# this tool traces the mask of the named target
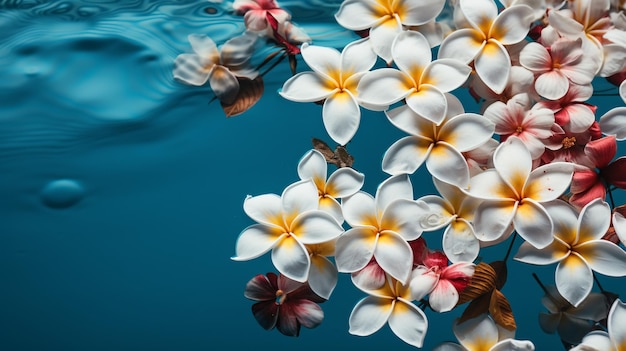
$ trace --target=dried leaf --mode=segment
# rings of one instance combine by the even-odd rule
[[[516,324],[511,307],[506,297],[499,291],[495,290],[491,296],[489,307],[489,312],[493,318],[494,322],[498,325],[510,331],[514,331],[516,328]]]
[[[335,156],[338,162],[336,164],[339,168],[344,167],[352,167],[354,160],[353,156],[349,154],[345,148],[345,147],[341,146],[337,146],[335,150]]]
[[[238,77],[239,85],[240,85],[239,90],[234,102],[230,104],[222,104],[222,107],[227,117],[230,117],[238,115],[250,109],[261,97],[264,91],[264,84],[261,76],[258,76],[253,80],[246,78]]]
[[[339,168],[344,167],[351,167],[354,161],[354,158],[347,151],[344,146],[337,146],[333,152],[328,145],[323,141],[313,137],[312,141],[314,149],[322,153],[325,158],[327,163],[333,164]]]
[[[484,294],[471,301],[466,308],[459,319],[459,323],[461,323],[468,320],[479,316],[485,313],[488,313],[490,306],[491,298],[491,294]]]
[[[505,284],[507,280],[507,275],[508,271],[507,269],[506,262],[504,261],[495,261],[488,264],[494,269],[496,276],[496,288],[497,290],[501,290]]]
[[[459,300],[457,304],[458,305],[477,299],[480,295],[488,294],[496,288],[496,279],[497,281],[496,273],[493,267],[483,262],[481,262],[475,266],[475,270],[469,285],[460,293]]]
[[[313,137],[312,142],[313,146],[315,150],[319,151],[325,158],[327,163],[333,163],[334,153],[330,147],[322,140]]]

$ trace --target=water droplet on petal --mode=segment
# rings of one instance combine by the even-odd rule
[[[42,201],[47,207],[59,209],[71,207],[80,201],[84,195],[84,190],[81,184],[74,180],[62,179],[52,181],[43,188],[41,192],[41,197]]]

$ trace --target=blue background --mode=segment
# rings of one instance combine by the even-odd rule
[[[171,73],[176,55],[191,51],[186,36],[192,33],[206,33],[219,44],[245,30],[241,18],[229,14],[225,5],[201,1],[135,1],[95,0],[79,2],[16,1],[0,3],[0,162],[0,350],[133,350],[312,349],[411,350],[386,327],[368,338],[348,335],[348,315],[362,295],[343,274],[330,301],[324,303],[325,321],[315,330],[304,329],[298,339],[262,330],[249,311],[252,303],[242,296],[246,282],[256,274],[274,271],[267,255],[249,262],[232,262],[237,235],[252,222],[242,210],[244,196],[280,192],[297,178],[296,167],[301,156],[310,149],[312,136],[330,141],[323,127],[320,106],[286,101],[275,92],[290,75],[286,62],[265,76],[265,95],[247,114],[227,119],[207,87],[191,87],[174,81]],[[504,292],[510,299],[518,324],[518,339],[532,339],[539,350],[561,348],[558,336],[543,334],[536,323],[542,292],[530,275],[537,271],[546,285],[552,285],[554,266],[536,267],[510,261],[510,275]],[[403,134],[394,128],[380,112],[363,111],[360,130],[347,148],[356,157],[354,167],[367,175],[364,189],[372,194],[386,175],[379,169],[383,151]],[[340,1],[281,1],[318,45],[340,47],[357,37],[337,26],[332,16]],[[430,325],[424,349],[428,350],[444,340],[456,341],[449,327],[462,309],[443,314],[427,313]],[[422,169],[412,176],[416,197],[434,192],[429,175]],[[481,252],[487,262],[503,257],[506,244]],[[619,294],[625,287],[617,278],[600,277],[606,288]],[[439,247],[440,233],[424,234],[430,246]],[[467,111],[477,111],[477,106],[461,91]],[[611,107],[599,99],[599,115]],[[208,6],[218,10],[213,16],[204,11]],[[309,69],[300,60],[299,71]]]

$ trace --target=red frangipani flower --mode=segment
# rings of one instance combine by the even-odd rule
[[[326,301],[314,293],[306,282],[301,284],[282,275],[278,276],[274,273],[267,273],[266,277],[260,274],[251,279],[247,284],[244,294],[247,298],[258,302],[252,306],[252,311],[259,324],[266,330],[276,329],[283,334],[289,336],[298,336],[301,326],[308,328],[315,328],[323,321],[323,312],[317,303]]]

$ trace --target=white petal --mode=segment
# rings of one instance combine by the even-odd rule
[[[428,215],[425,219],[422,224],[423,229],[427,231],[432,231],[440,229],[445,226],[447,226],[450,222],[456,218],[455,214],[455,210],[451,204],[443,198],[433,195],[426,195],[418,199],[426,204],[430,210]]]
[[[310,45],[304,42],[301,47],[302,56],[307,65],[316,73],[329,77],[333,77],[336,72],[340,70],[341,54],[337,50],[333,48],[314,45]]]
[[[313,255],[311,258],[311,263],[308,281],[309,285],[313,291],[319,296],[328,300],[337,283],[338,277],[338,273],[336,267],[327,258],[320,255]]]
[[[468,195],[480,199],[497,200],[508,199],[514,201],[516,200],[513,190],[511,190],[509,186],[502,178],[495,169],[491,168],[473,176],[470,180],[470,185],[468,191]]]
[[[315,244],[329,241],[335,239],[343,232],[343,228],[338,223],[332,215],[326,212],[319,210],[312,210],[300,214],[294,219],[291,225],[291,230],[293,235],[297,236],[300,241],[305,244]]]
[[[249,217],[257,222],[268,225],[281,227],[283,226],[282,211],[282,205],[280,197],[274,194],[265,194],[257,196],[247,196],[244,202],[243,207],[244,211]]]
[[[499,94],[503,92],[508,82],[511,65],[511,61],[508,53],[504,47],[498,42],[494,40],[489,40],[479,53],[474,62],[476,72],[483,82],[492,90],[497,94]]]
[[[401,130],[409,134],[416,136],[424,136],[427,138],[433,136],[433,122],[417,114],[405,104],[384,112],[392,124]]]
[[[341,204],[338,201],[338,200],[330,196],[319,197],[319,210],[323,211],[330,214],[339,224],[343,224],[344,220]]]
[[[368,336],[379,330],[388,320],[394,306],[394,300],[380,298],[378,297],[369,296],[359,301],[352,311],[349,318],[349,333],[358,336]]]
[[[475,236],[472,225],[468,222],[462,219],[457,219],[455,222],[451,223],[445,231],[442,239],[444,252],[448,258],[452,263],[465,262],[473,262],[478,256],[480,245],[479,241]]]
[[[573,163],[559,162],[555,162],[538,167],[532,171],[529,176],[524,189],[524,196],[539,202],[544,202],[556,199],[566,191],[570,184],[574,168]]]
[[[370,194],[360,191],[353,195],[343,199],[342,202],[342,207],[343,215],[347,223],[354,227],[357,226],[377,226],[377,211],[374,198]]]
[[[345,272],[350,273],[355,272],[365,267],[369,262],[373,255],[376,242],[376,236],[370,228],[353,228],[348,230],[341,236],[337,240],[335,248],[335,260],[339,272]]]
[[[484,38],[481,32],[471,29],[465,28],[454,31],[443,40],[438,51],[438,58],[448,58],[455,59],[468,64],[473,61],[482,49],[485,44]]]
[[[211,71],[208,78],[211,89],[218,99],[225,104],[230,104],[234,101],[239,91],[239,82],[232,72],[227,68],[216,64]]]
[[[402,32],[402,26],[397,15],[392,16],[386,16],[385,21],[374,26],[370,29],[369,36],[372,47],[374,52],[389,64],[392,62],[391,46],[396,36]]]
[[[419,86],[419,91],[414,92],[406,96],[406,103],[414,112],[426,119],[431,121],[437,125],[441,123],[445,117],[447,112],[447,101],[443,93],[437,88],[431,85],[424,84]]]
[[[559,239],[555,238],[549,245],[541,249],[537,248],[528,242],[524,242],[519,248],[517,253],[514,259],[525,263],[537,265],[546,265],[558,262],[566,257],[569,253],[569,247]]]
[[[601,116],[599,120],[599,124],[603,133],[607,135],[615,135],[616,139],[620,141],[626,140],[626,107],[615,107],[610,110],[602,116]]]
[[[385,209],[381,218],[381,229],[392,230],[408,241],[417,239],[421,234],[423,230],[422,222],[426,217],[430,215],[431,210],[425,202],[405,199],[399,199],[390,203]]]
[[[480,350],[483,345],[488,346],[492,346],[496,344],[498,340],[498,330],[492,319],[487,314],[483,314],[479,316],[468,320],[459,324],[455,323],[453,326],[453,330],[455,335],[461,344],[468,350]]]
[[[409,244],[399,235],[395,233],[387,231],[380,235],[374,251],[374,256],[382,269],[401,283],[405,283],[409,277],[412,268],[413,254]]]
[[[485,201],[478,207],[474,221],[474,227],[476,236],[479,240],[488,242],[497,240],[511,233],[513,229],[512,222],[517,207],[515,202],[509,201]]]
[[[571,116],[575,116],[575,118],[570,118],[569,125],[569,130],[573,133],[582,133],[589,129],[595,120],[595,114],[587,105],[583,104],[572,104],[566,107],[567,113]],[[571,90],[573,85],[570,85],[570,92]]]
[[[534,87],[537,93],[543,97],[550,100],[558,100],[564,96],[567,92],[569,88],[570,82],[564,74],[558,70],[553,70],[542,74],[536,79]]]
[[[347,144],[356,133],[360,123],[360,108],[355,98],[347,89],[343,91],[337,92],[328,97],[324,103],[322,113],[324,125],[330,137],[336,142],[341,145]]]
[[[534,351],[535,349],[534,345],[531,341],[525,340],[516,340],[511,338],[500,341],[491,348],[490,351]]]
[[[291,184],[285,188],[281,196],[283,213],[287,221],[291,215],[292,216],[307,211],[317,209],[319,200],[317,188],[312,179],[305,179]],[[286,223],[284,224],[288,225],[291,223]]]
[[[429,304],[434,311],[441,312],[446,312],[452,310],[455,306],[458,301],[459,297],[458,293],[454,286],[447,280],[440,279],[434,290],[431,293],[429,297]]]
[[[433,146],[432,142],[423,138],[413,136],[409,136],[400,139],[390,146],[384,154],[382,162],[382,167],[383,171],[389,174],[394,175],[406,173],[411,174],[415,172],[427,158]]]
[[[259,37],[258,35],[250,32],[246,32],[233,38],[232,38],[225,42],[221,49],[221,63],[228,68],[246,65],[250,60],[254,52],[254,46]]]
[[[361,189],[364,183],[364,174],[356,171],[354,169],[347,167],[339,168],[329,176],[326,186],[326,192],[330,195],[336,198],[343,198],[354,194]]]
[[[313,72],[300,72],[286,81],[279,93],[282,96],[286,99],[297,102],[314,102],[323,100],[333,93],[337,89],[335,84],[329,85],[324,83],[327,81],[321,76]]]
[[[415,69],[424,70],[431,62],[432,57],[431,54],[430,46],[426,38],[419,32],[408,30],[410,31],[404,31],[397,35],[391,47],[391,51],[394,62],[399,69],[409,75],[412,75]],[[414,77],[414,79],[419,79],[419,77]]]
[[[623,80],[619,87],[619,92],[620,96],[624,102],[625,104],[626,102],[626,80]]]
[[[338,11],[335,15],[335,18],[341,26],[350,30],[361,30],[370,28],[381,20],[381,18],[374,10],[378,5],[376,0],[345,0],[341,5]]]
[[[378,211],[382,211],[393,201],[397,199],[404,199],[413,200],[413,188],[409,176],[405,174],[393,176],[388,178],[379,185],[375,196],[376,202],[376,207]]]
[[[303,282],[307,280],[310,267],[310,258],[304,245],[293,236],[283,236],[281,240],[275,246],[272,251],[272,262],[278,271],[288,278],[299,282]]]
[[[626,325],[624,322],[626,319],[626,305],[618,298],[613,304],[609,312],[608,323],[608,332],[610,336],[612,343],[616,350],[621,351],[626,343]]]
[[[401,1],[397,1],[402,10],[401,19],[402,24],[406,26],[417,26],[422,25],[435,19],[439,15],[445,4],[445,0],[412,1],[402,0]]]
[[[208,58],[212,58],[214,63],[219,63],[219,52],[215,43],[212,39],[207,36],[203,34],[191,34],[187,37],[194,52],[203,57]]]
[[[556,285],[559,292],[566,300],[576,307],[586,298],[591,290],[593,283],[593,277],[590,269],[582,258],[575,253],[572,253],[558,264],[555,274]]]
[[[469,181],[470,179],[468,166],[462,154],[452,146],[444,142],[439,141],[433,148],[426,161],[426,166],[431,175],[439,180],[465,189],[469,186]]]
[[[527,69],[534,72],[539,73],[545,72],[552,69],[552,59],[547,49],[542,45],[538,43],[534,42],[530,42],[524,46],[519,55],[519,61],[522,66]]]
[[[359,101],[363,101],[364,103],[382,106],[389,106],[399,101],[411,92],[413,82],[405,74],[398,70],[390,68],[383,68],[369,72],[362,77],[357,87]]]
[[[497,40],[504,45],[510,45],[518,43],[526,37],[528,33],[530,25],[533,21],[533,10],[529,6],[523,5],[517,5],[504,9],[497,17],[493,23],[488,36]]]
[[[578,237],[578,243],[580,243],[591,240],[597,240],[602,238],[606,233],[610,225],[611,212],[610,207],[608,204],[600,199],[596,199],[586,205],[581,211],[579,216]]]
[[[422,76],[421,83],[433,85],[443,92],[449,92],[459,87],[465,83],[471,72],[471,68],[459,60],[443,58],[434,61],[429,65],[426,68]]]
[[[179,54],[175,60],[173,74],[174,78],[178,79],[188,84],[198,86],[204,85],[207,81],[209,77],[209,72],[208,68],[212,67],[213,64],[204,59],[198,55],[194,54]]]
[[[576,347],[571,349],[573,351],[613,351],[609,334],[603,331],[592,331],[586,335],[583,339],[581,344]]]
[[[622,214],[618,212],[614,212],[612,217],[612,221],[615,231],[619,238],[622,243],[622,244],[626,245],[626,219]]]
[[[436,286],[439,280],[439,275],[433,272],[424,266],[417,266],[413,271],[412,278],[410,284],[411,298],[418,301],[422,299],[432,291]]]
[[[353,73],[369,71],[373,67],[377,60],[377,55],[372,49],[372,47],[368,37],[351,42],[344,48],[341,55],[341,68],[342,74],[346,74],[346,72],[353,72]],[[344,76],[343,79],[348,78]]]
[[[391,329],[395,335],[408,344],[419,348],[422,347],[423,343],[428,327],[428,321],[423,311],[415,306],[411,303],[402,299],[398,299],[389,318],[388,322]]]
[[[482,116],[477,114],[469,113],[458,115],[446,121],[439,131],[439,140],[442,140],[453,146],[460,152],[464,152],[475,149],[489,140],[492,136],[495,130],[495,124]]]
[[[313,179],[318,188],[321,182],[322,186],[325,183],[327,174],[327,163],[324,156],[318,151],[314,149],[307,152],[299,161],[297,169],[298,175],[302,180],[309,179]]]
[[[493,0],[461,0],[458,5],[466,20],[476,29],[480,29],[485,27],[484,23],[490,23],[495,20],[498,14],[497,6]]]
[[[269,227],[261,224],[255,224],[244,229],[238,237],[236,245],[236,255],[230,258],[234,260],[239,261],[251,260],[264,254],[273,248],[280,239],[281,241],[282,234],[273,227]]]
[[[606,240],[592,240],[575,247],[576,252],[582,256],[592,270],[601,274],[609,276],[618,277],[626,276],[626,252],[621,248],[613,243]]]
[[[514,137],[510,137],[495,150],[494,155],[494,166],[504,181],[513,189],[517,192],[518,196],[522,196],[521,192],[525,185],[530,174],[532,166],[532,161],[530,153],[525,145],[519,138]]]
[[[548,16],[549,24],[552,26],[562,35],[570,37],[578,37],[584,30],[583,24],[580,23],[574,19],[565,15],[560,13],[560,11],[553,11],[548,11]]]
[[[515,229],[521,237],[532,245],[540,249],[545,247],[552,243],[554,226],[551,218],[548,213],[542,205],[528,198],[522,201],[518,206],[513,221]]]

